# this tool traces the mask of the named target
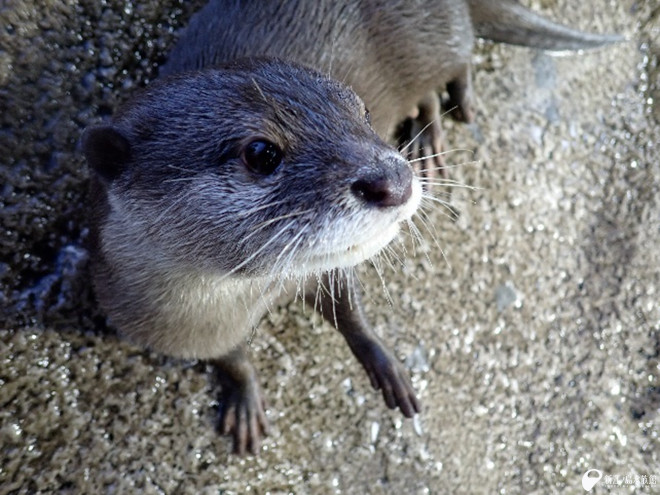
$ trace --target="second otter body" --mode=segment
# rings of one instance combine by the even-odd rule
[[[298,293],[338,328],[390,408],[398,407],[408,417],[420,409],[406,373],[365,321],[350,268],[377,253],[396,236],[401,223],[409,220],[420,202],[421,188],[408,163],[373,132],[363,102],[346,87],[318,73],[275,60],[253,60],[159,80],[117,112],[109,124],[87,130],[82,145],[93,172],[95,291],[112,324],[136,342],[169,355],[205,359],[217,365],[223,385],[222,430],[234,433],[236,451],[257,451],[266,423],[259,385],[243,349],[252,331],[270,304],[281,296],[292,298]]]
[[[467,73],[474,37],[467,4],[463,1],[441,0],[422,5],[407,0],[363,1],[290,1],[284,2],[270,1],[212,0],[192,18],[181,39],[171,52],[167,63],[163,68],[164,74],[210,66],[243,57],[270,56],[299,63],[331,75],[334,79],[345,82],[364,100],[371,113],[374,129],[382,136],[389,136],[397,123],[412,111],[422,96],[429,91],[450,81],[464,78]]]
[[[525,8],[514,0],[382,0],[304,1],[210,0],[208,4],[193,17],[162,70],[166,74],[209,66],[243,57],[270,56],[306,65],[347,84],[364,100],[371,113],[374,128],[381,137],[392,142],[397,124],[410,116],[417,116],[416,130],[429,129],[420,135],[425,149],[437,153],[442,151],[438,93],[448,93],[444,107],[459,121],[471,121],[474,115],[470,68],[474,39],[478,36],[502,42],[554,50],[573,50],[593,47],[621,39],[615,36],[584,33],[547,20]]]

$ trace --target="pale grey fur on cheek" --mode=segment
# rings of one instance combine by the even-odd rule
[[[160,238],[156,242],[145,235],[148,225],[144,213],[136,215],[135,211],[142,211],[139,204],[122,201],[111,192],[108,197],[115,221],[105,225],[101,232],[103,255],[112,261],[113,273],[106,282],[109,286],[100,288],[99,294],[102,299],[106,290],[113,295],[113,304],[108,306],[109,319],[131,340],[161,352],[186,358],[210,358],[225,354],[247,338],[250,328],[256,325],[275,295],[264,291],[262,281],[230,277],[221,271],[210,271],[204,268],[197,269],[191,264],[178,263],[162,246]],[[139,258],[134,257],[135,249],[142,254]]]
[[[143,237],[143,232],[149,232],[148,240],[154,244],[148,247],[147,253],[158,253],[166,259],[219,275],[225,274],[232,275],[247,271],[253,276],[266,276],[270,278],[302,278],[338,267],[350,267],[373,255],[392,240],[398,230],[399,223],[410,218],[418,206],[421,193],[419,181],[414,178],[414,194],[405,205],[385,210],[365,207],[346,186],[344,193],[333,191],[332,198],[319,198],[317,193],[306,198],[300,195],[297,202],[289,200],[284,204],[257,187],[220,181],[212,173],[189,178],[180,192],[158,205],[124,203],[117,207],[129,207],[131,211],[120,212],[123,218],[142,219],[142,223],[133,222],[133,226],[123,226],[117,235],[132,231],[134,237]],[[185,218],[176,214],[178,210],[187,211]],[[148,215],[148,211],[160,211],[157,216]],[[159,264],[164,260],[154,259]]]

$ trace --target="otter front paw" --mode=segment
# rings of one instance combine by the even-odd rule
[[[421,406],[416,396],[407,372],[396,358],[385,348],[377,342],[370,342],[361,347],[357,356],[367,373],[374,389],[381,390],[387,406],[391,409],[399,408],[404,415],[409,418],[420,412]]]
[[[223,390],[221,397],[220,408],[219,429],[224,434],[232,434],[234,442],[234,452],[240,455],[245,455],[248,451],[255,456],[259,452],[262,438],[268,434],[268,423],[265,413],[264,401],[258,385],[255,381],[251,383],[245,383],[238,386],[230,386]]]
[[[216,376],[222,388],[220,399],[219,422],[219,430],[224,434],[232,434],[234,441],[234,452],[242,456],[248,452],[256,455],[260,449],[262,438],[268,434],[268,423],[265,413],[265,406],[254,368],[247,358],[245,348],[241,346],[227,355],[212,361],[216,368]]]

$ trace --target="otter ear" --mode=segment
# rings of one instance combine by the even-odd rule
[[[126,138],[121,134],[119,130],[112,126],[98,126],[86,130],[83,136],[83,151],[89,164],[100,177],[104,180],[110,182],[119,177],[126,167],[130,156],[130,144]]]

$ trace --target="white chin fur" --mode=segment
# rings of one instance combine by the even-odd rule
[[[374,256],[389,244],[398,234],[401,222],[409,220],[416,211],[421,201],[422,188],[420,182],[414,177],[412,187],[412,193],[407,203],[390,212],[377,214],[384,218],[375,218],[373,222],[368,224],[370,228],[359,230],[353,239],[355,243],[349,246],[339,245],[325,252],[313,253],[301,263],[296,263],[294,275],[307,275],[314,272],[331,270],[335,268],[345,268],[352,267]]]
[[[325,254],[311,256],[307,264],[301,268],[305,272],[324,271],[336,268],[345,268],[354,266],[375,255],[393,240],[399,230],[399,222],[392,224],[387,228],[380,232],[377,237],[373,237],[363,242],[352,245],[342,250]]]

